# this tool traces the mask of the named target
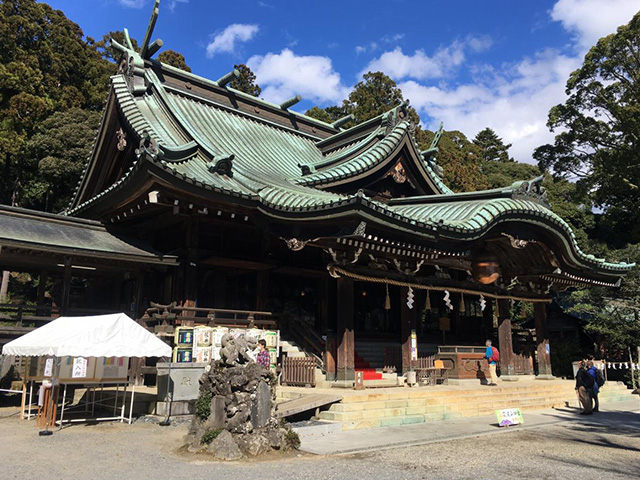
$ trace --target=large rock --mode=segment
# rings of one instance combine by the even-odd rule
[[[221,396],[216,396],[212,398],[210,409],[210,414],[204,425],[203,429],[207,431],[212,429],[223,428],[225,427],[226,418],[225,405],[225,398]]]
[[[262,435],[253,433],[255,434],[244,435],[237,437],[238,446],[245,455],[257,456],[267,452],[271,449],[270,441]]]
[[[243,456],[238,446],[230,432],[223,430],[209,446],[208,452],[213,454],[216,459],[228,461],[241,459]]]
[[[271,417],[271,388],[263,381],[261,381],[258,386],[255,393],[255,398],[252,405],[251,412],[251,419],[254,429],[266,427]]]

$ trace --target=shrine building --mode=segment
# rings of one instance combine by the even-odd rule
[[[351,118],[326,123],[290,110],[300,99],[274,104],[228,87],[237,70],[214,81],[165,65],[152,58],[163,42],[151,42],[154,17],[139,53],[134,50],[127,33],[125,44],[112,43],[122,56],[110,85],[101,124],[81,180],[66,212],[54,215],[10,207],[0,207],[0,268],[41,275],[34,316],[122,310],[153,327],[157,312],[168,326],[210,324],[229,317],[249,325],[272,324],[318,362],[329,381],[353,382],[359,364],[374,364],[363,354],[379,345],[378,357],[398,351],[397,372],[407,370],[421,349],[435,352],[439,346],[482,346],[491,337],[501,351],[502,376],[525,373],[552,374],[545,313],[554,293],[574,286],[593,285],[616,287],[634,264],[611,263],[582,251],[569,225],[551,210],[540,178],[515,182],[511,187],[457,194],[444,184],[437,157],[441,128],[426,151],[419,149],[407,102],[352,128],[342,128]],[[533,304],[535,323],[531,337],[513,332],[513,307]],[[46,278],[54,279],[55,289],[45,291]]]

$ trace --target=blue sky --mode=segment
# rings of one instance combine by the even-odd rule
[[[181,52],[195,73],[213,80],[231,70],[235,63],[247,63],[255,72],[266,100],[278,102],[300,93],[305,101],[294,108],[302,111],[314,105],[326,106],[340,103],[366,70],[382,70],[394,79],[418,111],[425,126],[432,129],[442,120],[447,130],[460,130],[470,138],[488,125],[513,146],[511,152],[518,161],[530,162],[533,148],[554,139],[545,125],[549,108],[565,99],[564,86],[570,72],[579,67],[586,52],[600,37],[615,32],[617,26],[627,23],[640,8],[640,0],[341,0],[306,1],[248,0],[225,1],[209,0],[162,0],[154,38],[162,38],[165,48]],[[49,4],[61,10],[81,26],[86,35],[98,38],[109,31],[127,27],[132,35],[140,41],[144,35],[153,0],[49,0]]]

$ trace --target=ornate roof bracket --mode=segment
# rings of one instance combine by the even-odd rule
[[[208,166],[208,170],[212,173],[216,173],[220,175],[225,175],[230,178],[234,177],[233,176],[233,161],[236,155],[232,154],[221,156],[217,161],[210,162]]]
[[[145,74],[144,61],[140,55],[131,48],[126,47],[120,44],[114,39],[110,39],[111,46],[122,54],[118,67],[117,72],[123,75],[130,91],[135,95],[143,94],[147,88],[145,80]],[[132,43],[125,28],[125,40],[128,44]]]
[[[156,142],[147,131],[144,131],[139,146],[135,151],[137,158],[141,158],[145,153],[155,159],[157,159],[159,155],[160,151]]]

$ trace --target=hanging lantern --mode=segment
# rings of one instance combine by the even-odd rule
[[[479,250],[473,254],[471,266],[472,276],[476,282],[486,285],[494,283],[500,277],[499,269],[499,265],[495,256],[486,250]]]

